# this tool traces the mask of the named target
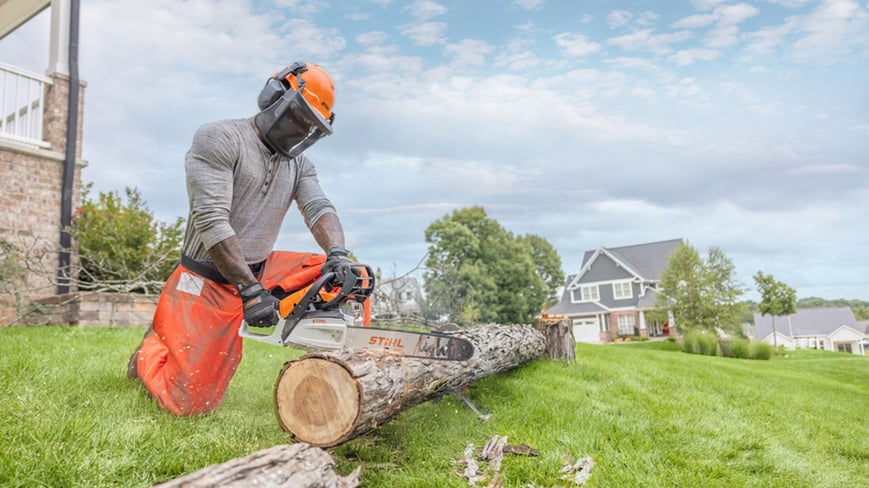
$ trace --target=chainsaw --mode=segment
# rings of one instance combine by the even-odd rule
[[[347,263],[343,268],[322,274],[317,280],[302,289],[288,294],[280,289],[272,290],[273,294],[280,297],[279,314],[280,319],[271,331],[267,328],[253,328],[243,321],[239,330],[241,337],[287,347],[293,346],[309,350],[332,350],[348,348],[382,349],[395,352],[403,356],[415,358],[463,361],[470,359],[474,351],[472,342],[452,335],[356,326],[354,317],[345,311],[346,305],[361,304],[368,299],[374,288],[374,275],[370,265]]]

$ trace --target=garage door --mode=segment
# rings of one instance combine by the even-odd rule
[[[573,324],[575,342],[592,343],[600,343],[599,327],[597,318],[584,318],[582,319],[574,319]]]

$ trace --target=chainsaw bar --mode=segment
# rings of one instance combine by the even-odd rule
[[[474,352],[473,344],[466,339],[441,333],[432,333],[354,326],[354,318],[340,309],[340,305],[349,301],[361,303],[368,298],[374,287],[374,274],[369,265],[349,264],[340,281],[341,285],[338,292],[325,292],[339,277],[334,271],[323,274],[312,284],[287,296],[281,300],[279,309],[281,317],[273,329],[254,332],[244,320],[239,330],[239,336],[282,346],[295,346],[311,350],[332,350],[346,348],[361,348],[389,350],[406,357],[428,359],[464,361],[470,359]]]
[[[382,349],[395,352],[405,357],[442,360],[465,361],[473,356],[474,348],[472,343],[466,339],[446,334],[428,333],[368,327],[347,326],[345,336],[345,347],[350,348]]]

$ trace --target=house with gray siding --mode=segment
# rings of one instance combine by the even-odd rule
[[[585,252],[579,273],[568,276],[560,301],[549,310],[550,314],[568,316],[572,321],[577,342],[604,343],[620,337],[637,336],[652,337],[669,335],[672,320],[655,320],[648,315],[654,309],[657,299],[661,274],[668,264],[670,254],[683,242],[681,238],[663,241],[609,248],[603,247]]]
[[[850,307],[798,308],[795,314],[786,316],[771,316],[754,313],[754,337],[759,340],[789,349],[804,348],[821,349],[863,355],[865,350],[866,327],[856,320]]]

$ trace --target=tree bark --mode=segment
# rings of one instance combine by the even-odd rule
[[[278,378],[275,391],[276,409],[280,425],[299,441],[326,447],[338,445],[378,427],[402,411],[496,373],[508,370],[539,357],[544,352],[545,338],[531,326],[489,325],[454,333],[474,343],[474,355],[465,362],[407,358],[388,351],[358,349],[311,353],[286,363]]]
[[[336,462],[326,451],[308,444],[297,443],[288,445],[280,445],[257,452],[248,456],[213,465],[176,479],[157,485],[151,488],[202,488],[219,486],[223,488],[245,488],[253,486],[264,488],[290,487],[299,488],[350,488],[359,486],[360,467],[348,476],[339,476],[332,470]]]
[[[546,346],[545,355],[551,359],[572,363],[575,362],[576,344],[571,321],[568,317],[560,316],[545,316],[537,320],[536,328],[546,339]]]

